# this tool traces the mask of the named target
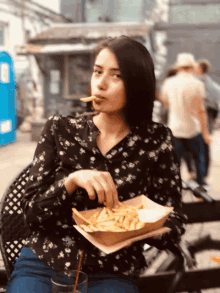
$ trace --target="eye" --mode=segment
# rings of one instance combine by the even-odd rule
[[[93,73],[94,71],[94,73],[99,75],[100,73],[101,75],[101,71],[97,69],[94,69]]]
[[[115,74],[114,76],[118,78],[121,78],[122,77],[121,74]]]

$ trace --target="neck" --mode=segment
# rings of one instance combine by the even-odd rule
[[[129,127],[125,121],[124,117],[120,114],[119,113],[115,114],[116,113],[112,114],[101,113],[96,116],[94,116],[94,122],[95,124],[98,128],[103,136],[112,135],[113,135],[116,137],[122,134],[127,131],[129,131]]]

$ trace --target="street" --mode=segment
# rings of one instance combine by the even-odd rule
[[[4,146],[0,146],[0,172],[1,180],[0,191],[1,197],[5,190],[10,183],[28,163],[32,161],[34,153],[37,143],[30,141],[30,133],[23,133],[18,130],[17,133],[17,140],[13,143]]]
[[[3,195],[5,190],[15,177],[28,163],[32,161],[34,153],[37,143],[30,141],[30,133],[23,133],[18,130],[17,133],[17,138],[16,142],[0,147],[0,159],[1,163],[0,168],[1,183],[0,188],[0,192],[1,196]],[[209,194],[215,199],[220,199],[220,195],[219,191],[220,187],[220,151],[219,153],[220,145],[220,129],[214,131],[214,133],[212,137],[211,152],[212,161],[211,166],[211,170],[209,176],[207,180],[211,187]],[[220,223],[213,222],[215,223],[209,223],[204,225],[203,229],[202,234],[210,233],[213,238],[219,238]],[[200,223],[195,225],[189,225],[186,233],[183,238],[187,240],[192,240],[197,238],[201,227]],[[210,266],[209,256],[213,254],[212,252],[208,253],[203,253],[199,260],[199,265],[203,266],[206,264]],[[183,180],[187,180],[189,176],[186,169],[186,166],[182,163],[181,172]],[[211,289],[203,292],[213,293],[215,292],[220,293],[220,289],[212,290]],[[211,264],[213,267],[219,265],[212,262]],[[191,199],[186,197],[183,199],[187,201]],[[217,256],[220,256],[220,252],[214,254]]]

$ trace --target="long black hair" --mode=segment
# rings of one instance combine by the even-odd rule
[[[99,43],[95,51],[94,61],[101,50],[107,48],[115,55],[118,62],[122,78],[124,82],[126,94],[126,106],[122,111],[129,126],[136,126],[148,121],[152,121],[153,105],[155,98],[155,92],[156,84],[154,70],[154,64],[149,52],[145,46],[129,37],[125,36],[119,36],[121,37],[109,38]]]

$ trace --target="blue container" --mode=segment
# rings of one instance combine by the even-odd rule
[[[11,56],[5,51],[1,51],[0,54],[0,146],[16,141],[16,126],[17,122],[16,113],[16,99],[15,80],[14,63]]]

